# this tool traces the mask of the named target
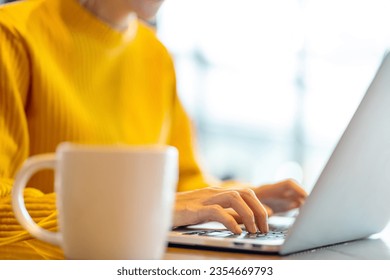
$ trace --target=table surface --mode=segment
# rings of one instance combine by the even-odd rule
[[[264,259],[273,260],[277,259],[306,260],[317,259],[321,260],[332,259],[341,260],[345,259],[374,260],[390,260],[390,224],[382,232],[367,239],[344,243],[323,248],[298,253],[285,256],[280,256],[276,254],[243,253],[241,252],[224,252],[213,250],[168,247],[163,259],[170,260],[249,260]],[[18,242],[4,246],[0,246],[0,259],[63,259],[64,257],[61,249],[55,246],[36,240],[30,240],[28,241]]]

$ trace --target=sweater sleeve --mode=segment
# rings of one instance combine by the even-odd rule
[[[173,73],[173,80],[172,82],[174,90],[173,107],[171,116],[171,127],[169,144],[176,147],[179,152],[179,174],[178,191],[187,191],[206,187],[212,185],[217,185],[220,183],[204,171],[200,164],[196,149],[195,126],[185,110],[177,94],[176,87],[175,73],[172,60],[170,60],[170,72]]]
[[[195,149],[196,145],[194,134],[194,128],[192,123],[178,98],[176,96],[174,107],[172,123],[171,139],[170,144],[176,147],[179,152],[179,176],[178,191],[186,191],[205,187],[209,185],[209,183],[204,172],[202,171],[197,158]]]
[[[29,154],[29,143],[28,128],[25,110],[28,102],[28,90],[30,85],[29,81],[30,77],[28,55],[22,41],[19,37],[17,32],[11,28],[4,26],[0,21],[0,246],[5,244],[32,238],[22,228],[14,217],[11,204],[11,191],[15,174]],[[34,220],[47,229],[56,229],[55,197],[54,194],[44,194],[40,191],[32,188],[27,188],[24,194],[26,206],[30,214]]]

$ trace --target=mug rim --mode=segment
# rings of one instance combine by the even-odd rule
[[[110,152],[108,153],[116,152],[120,153],[121,152],[144,153],[158,153],[173,152],[177,152],[177,148],[173,146],[160,144],[134,145],[124,144],[126,143],[110,144],[88,144],[69,142],[61,142],[56,149],[56,153],[71,152]]]

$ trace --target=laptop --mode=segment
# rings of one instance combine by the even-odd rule
[[[269,234],[251,234],[244,232],[240,235],[235,235],[218,223],[211,223],[187,227],[180,227],[170,232],[168,239],[170,246],[192,246],[228,250],[278,253],[282,255],[354,240],[365,238],[384,229],[390,218],[390,54],[387,52],[373,80],[360,104],[329,159],[306,201],[295,217],[286,217],[274,216],[269,218],[270,230]]]

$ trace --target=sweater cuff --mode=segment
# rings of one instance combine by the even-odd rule
[[[8,180],[0,179],[0,245],[8,244],[19,241],[27,240],[32,238],[28,233],[19,223],[15,217],[12,207],[11,198],[12,180]],[[55,193],[45,194],[38,190],[33,188],[26,188],[24,194],[25,204],[28,211],[34,221],[40,226],[48,230],[55,231],[57,228],[57,222],[56,199]]]

